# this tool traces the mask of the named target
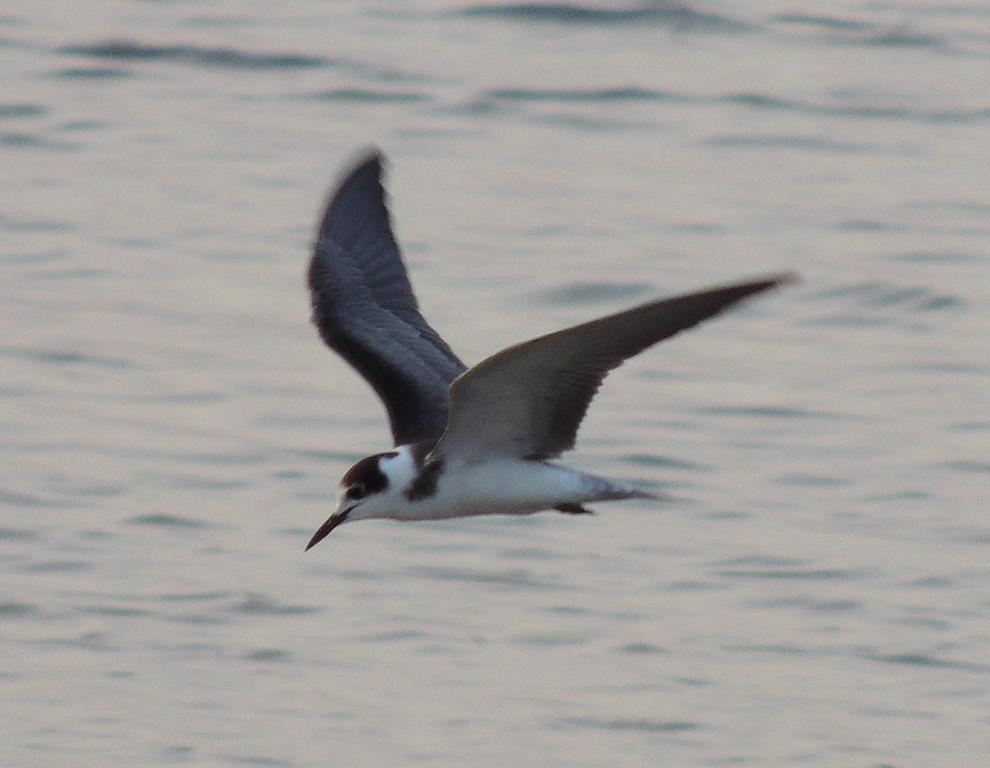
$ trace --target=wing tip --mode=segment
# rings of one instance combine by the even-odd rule
[[[769,291],[800,283],[802,279],[796,271],[788,271],[754,278],[740,283],[729,284],[699,292],[701,294],[712,292],[724,292],[731,296],[724,306],[727,307],[758,294]]]
[[[339,186],[343,186],[347,179],[357,174],[366,168],[374,168],[380,177],[383,168],[387,162],[385,155],[382,149],[376,145],[367,145],[354,153],[351,160],[344,167],[348,169],[343,175],[343,180]]]
[[[773,283],[773,287],[783,287],[783,286],[796,284],[802,282],[802,276],[796,271],[786,271],[788,272],[779,273],[768,278]]]
[[[795,271],[779,272],[762,277],[758,277],[749,281],[742,285],[748,285],[756,291],[775,289],[803,282],[799,273]]]
[[[355,152],[350,161],[343,166],[345,170],[341,172],[332,188],[327,201],[323,208],[317,232],[317,242],[331,235],[335,209],[348,197],[349,190],[365,183],[371,185],[373,189],[377,187],[377,194],[384,206],[385,194],[382,178],[387,162],[386,157],[381,148],[375,145],[369,145]]]
[[[370,145],[355,152],[348,163],[343,166],[345,170],[341,173],[335,186],[330,205],[332,206],[333,200],[341,196],[349,187],[370,177],[368,180],[380,185],[384,168],[387,162],[384,152],[378,146]]]

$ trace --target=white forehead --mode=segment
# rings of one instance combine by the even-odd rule
[[[415,461],[409,446],[400,446],[390,453],[380,457],[379,466],[380,470],[388,477],[390,486],[403,488],[411,481],[415,474]]]

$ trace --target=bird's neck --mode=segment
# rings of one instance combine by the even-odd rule
[[[426,459],[435,444],[435,440],[404,445],[396,447],[390,456],[384,458],[380,461],[379,468],[387,477],[389,487],[408,501],[414,501],[429,494],[436,484],[436,479],[442,468],[442,461]]]

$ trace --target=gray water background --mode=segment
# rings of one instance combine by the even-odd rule
[[[9,766],[983,766],[990,756],[990,257],[990,6],[977,2],[701,2],[685,5],[442,2],[8,2],[0,16],[0,761]],[[302,276],[318,210],[339,168],[370,143],[386,150],[395,225],[425,314],[469,363],[514,342],[666,293],[782,270],[799,270],[803,281],[644,354],[609,378],[584,427],[572,464],[681,496],[677,504],[603,504],[593,519],[550,515],[409,525],[375,521],[344,527],[304,556],[303,544],[332,508],[337,479],[354,459],[389,447],[383,411],[367,387],[316,338]]]

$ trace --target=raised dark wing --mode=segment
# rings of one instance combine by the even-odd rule
[[[715,315],[743,299],[793,279],[789,275],[716,288],[653,302],[513,346],[488,358],[461,375],[451,386],[451,410],[447,428],[435,449],[436,454],[471,462],[497,456],[540,459],[551,458],[574,447],[577,432],[589,405],[608,372],[641,351]]]
[[[382,183],[382,156],[377,150],[369,153],[344,177],[332,195],[320,225],[308,273],[314,321],[324,341],[353,366],[378,394],[386,408],[395,445],[439,438],[447,422],[449,384],[466,368],[420,313],[391,226]]]

